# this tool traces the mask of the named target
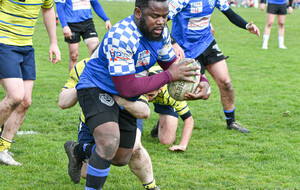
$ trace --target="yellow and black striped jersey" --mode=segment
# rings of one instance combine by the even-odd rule
[[[162,105],[168,105],[173,107],[180,116],[182,116],[189,112],[190,112],[189,108],[186,101],[177,101],[172,98],[169,94],[167,87],[167,85],[163,86],[161,91],[152,101],[152,103],[154,103]],[[159,73],[163,71],[161,67],[157,66],[155,66],[150,68],[150,72],[152,72]]]
[[[34,31],[34,29],[41,7],[45,9],[49,9],[53,7],[54,1],[52,0],[0,0],[0,43],[17,46],[25,46],[32,45],[32,38]]]

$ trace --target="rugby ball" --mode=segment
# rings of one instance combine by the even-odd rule
[[[195,75],[197,76],[190,76],[191,79],[197,82],[194,82],[196,83],[185,81],[175,81],[167,84],[168,91],[169,93],[172,98],[178,101],[181,101],[185,100],[184,97],[185,94],[189,92],[194,94],[200,81],[200,75]],[[200,66],[200,63],[197,61],[195,61],[191,63],[186,66]],[[189,58],[184,58],[180,63],[181,63],[191,59]],[[194,72],[200,73],[200,69],[195,71]]]

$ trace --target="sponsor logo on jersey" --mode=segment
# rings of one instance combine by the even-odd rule
[[[137,64],[136,62],[136,67],[142,66],[149,65],[150,61],[150,52],[149,50],[145,50],[141,52],[138,54]]]
[[[111,55],[110,61],[115,62],[115,61],[119,61],[120,59],[123,60],[128,60],[130,59],[125,56],[125,55],[118,51],[116,51],[112,49],[110,52],[110,57]]]
[[[211,9],[213,9],[215,6],[215,0],[209,0],[209,4]]]
[[[109,95],[104,93],[100,93],[99,96],[99,100],[104,104],[111,107],[114,103],[114,99]]]
[[[193,3],[190,4],[191,6],[190,12],[193,13],[199,13],[203,12],[203,6],[202,1]]]
[[[202,30],[208,27],[209,25],[209,23],[211,15],[206,15],[208,16],[198,17],[194,17],[189,19],[188,25],[188,29],[191,30]]]
[[[90,0],[72,0],[73,10],[80,10],[87,9],[91,9],[91,7]]]

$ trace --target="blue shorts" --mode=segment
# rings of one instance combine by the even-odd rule
[[[78,129],[78,142],[83,143],[94,143],[94,138],[91,132],[90,131],[89,127],[84,123],[81,121],[80,121]],[[140,129],[141,133],[143,133],[143,119],[137,119],[137,128]]]
[[[21,78],[24,80],[35,80],[36,78],[35,61],[34,48],[31,46],[17,46],[7,45],[0,43],[0,79],[7,78]]]
[[[154,106],[154,111],[157,113],[161,114],[170,115],[176,117],[177,119],[179,115],[178,114],[175,110],[174,107],[165,105],[162,105],[154,103],[153,102]]]

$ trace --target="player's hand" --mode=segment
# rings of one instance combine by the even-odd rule
[[[49,50],[49,57],[50,63],[51,61],[54,65],[55,64],[61,61],[61,54],[59,49],[56,43],[55,45],[53,44],[51,44]]]
[[[105,22],[105,28],[108,28],[108,30],[111,29],[112,26],[110,21],[109,20]]]
[[[123,107],[124,107],[124,102],[125,104],[124,98],[121,97],[117,95],[113,95],[113,99],[115,100],[117,104]]]
[[[169,150],[174,151],[183,151],[183,153],[186,149],[186,146],[179,145],[175,145],[171,147],[170,146]]]
[[[293,7],[289,6],[289,14],[292,14],[293,10]]]
[[[68,27],[70,26],[65,26],[63,29],[63,33],[65,38],[70,39],[72,39],[72,33],[70,28]]]
[[[264,11],[265,7],[265,3],[261,3],[260,6],[260,10],[263,11]]]
[[[195,94],[191,93],[188,93],[184,95],[185,100],[192,100],[203,99],[205,100],[209,98],[210,94],[210,92],[208,96],[209,88],[210,86],[208,82],[204,81],[201,81],[199,84]]]
[[[181,60],[185,58],[185,54],[183,50],[178,44],[179,43],[176,43],[172,45],[173,48],[175,52],[176,57],[180,59]]]
[[[186,66],[189,64],[195,61],[196,60],[191,59],[184,62],[179,63],[180,59],[177,59],[168,69],[168,70],[172,76],[172,81],[176,81],[181,80],[192,82],[197,82],[188,77],[191,76],[199,75],[199,73],[193,71],[201,69],[200,68],[200,66]]]
[[[248,25],[247,30],[251,33],[256,34],[259,38],[260,36],[260,32],[258,28],[255,24],[253,24],[252,20]]]

